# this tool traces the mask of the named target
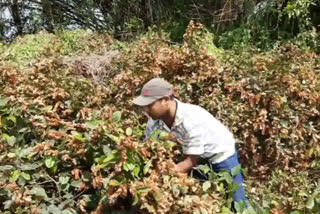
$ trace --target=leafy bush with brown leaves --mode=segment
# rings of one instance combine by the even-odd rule
[[[191,23],[185,35],[185,43],[180,47],[170,46],[154,34],[140,41],[136,48],[123,55],[116,64],[121,65],[119,72],[113,79],[119,87],[112,88],[114,95],[118,102],[126,105],[130,104],[130,100],[147,81],[156,76],[164,77],[175,86],[177,95],[184,101],[200,105],[206,108],[232,130],[242,147],[241,156],[251,173],[257,173],[262,176],[275,166],[280,166],[293,171],[302,168],[308,168],[315,159],[319,158],[320,148],[318,141],[320,137],[319,116],[320,93],[319,66],[319,56],[313,53],[305,53],[290,45],[283,46],[278,50],[264,54],[263,53],[250,56],[246,53],[239,55],[225,53],[222,62],[210,54],[202,43],[206,44],[206,39],[200,40],[204,31],[201,25]]]
[[[13,68],[1,67],[1,81],[5,83],[2,89],[0,108],[1,116],[1,148],[0,165],[1,208],[16,213],[22,212],[43,213],[60,212],[65,213],[86,212],[100,213],[108,209],[119,209],[137,207],[143,212],[152,213],[178,213],[182,211],[189,213],[200,213],[202,209],[211,212],[217,212],[224,200],[219,200],[225,192],[218,193],[214,187],[204,189],[197,181],[184,175],[176,174],[170,170],[176,156],[180,154],[178,146],[163,136],[162,140],[149,140],[145,142],[141,142],[143,127],[131,118],[137,117],[134,113],[123,111],[127,119],[121,119],[121,114],[111,102],[107,104],[109,95],[104,89],[93,84],[88,79],[72,75],[73,71],[58,60],[48,60],[34,65],[30,70],[21,75]]]

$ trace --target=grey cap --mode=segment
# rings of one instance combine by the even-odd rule
[[[140,96],[136,97],[133,101],[134,104],[140,106],[146,106],[150,104],[163,97],[172,95],[173,93],[173,89],[171,85],[165,80],[160,78],[154,78],[147,82],[143,87]]]

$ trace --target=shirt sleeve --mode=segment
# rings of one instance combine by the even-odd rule
[[[203,138],[204,140],[205,131],[204,127],[200,124],[196,124],[198,123],[194,124],[186,124],[184,125],[186,133],[185,139],[183,143],[183,153],[189,155],[202,155],[204,152],[204,145]]]
[[[145,134],[145,136],[144,140],[148,139],[150,134],[152,133],[153,129],[154,120],[150,119],[148,119],[146,127],[146,130],[144,134]]]

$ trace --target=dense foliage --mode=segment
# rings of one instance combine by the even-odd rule
[[[40,35],[22,38],[20,42],[29,41],[31,47],[18,45],[20,40],[10,46],[0,46],[3,53],[0,58],[0,128],[1,132],[0,155],[0,211],[8,213],[100,213],[124,210],[128,212],[163,213],[230,213],[230,194],[236,186],[224,189],[223,182],[231,183],[232,177],[239,169],[234,169],[231,174],[223,172],[219,174],[211,173],[211,182],[201,183],[183,174],[176,174],[170,170],[173,163],[181,159],[180,143],[170,142],[170,136],[161,132],[161,139],[143,140],[145,117],[131,105],[131,101],[143,84],[153,77],[159,76],[168,80],[175,86],[176,94],[181,100],[203,106],[232,130],[236,137],[246,177],[246,189],[252,207],[244,211],[240,203],[236,208],[241,213],[317,213],[320,209],[320,194],[319,183],[320,165],[319,158],[320,154],[319,135],[320,129],[319,56],[311,52],[305,52],[290,43],[263,54],[253,50],[227,52],[214,46],[211,34],[202,25],[191,22],[185,32],[183,45],[173,45],[165,34],[150,32],[134,42],[127,44],[116,41],[107,35],[68,33],[58,36],[44,34],[44,40]],[[108,65],[95,62],[108,55],[110,51],[118,51]],[[97,66],[96,73],[91,72]],[[202,170],[209,170],[203,165]]]
[[[196,181],[177,177],[167,172],[174,154],[172,150],[174,143],[163,141],[148,141],[140,144],[137,139],[141,134],[142,129],[129,119],[120,121],[121,115],[120,111],[114,111],[113,105],[105,105],[106,94],[83,78],[78,79],[71,76],[65,67],[54,61],[39,63],[30,71],[21,76],[14,70],[3,67],[1,71],[2,80],[7,82],[2,91],[7,98],[1,98],[2,132],[1,157],[2,190],[1,195],[3,208],[11,210],[15,213],[24,212],[40,213],[53,212],[60,209],[64,213],[72,213],[76,210],[86,212],[92,207],[98,214],[104,207],[103,202],[107,202],[111,205],[121,207],[126,203],[136,203],[141,199],[142,207],[150,211],[155,210],[165,212],[176,210],[180,211],[184,209],[189,210],[193,203],[209,210],[217,207],[218,203],[211,205],[205,202],[219,197],[215,195],[208,195],[200,198],[204,191],[200,185],[196,185]],[[180,199],[182,204],[177,203],[179,199],[180,190],[185,197]],[[129,192],[135,201],[127,199]],[[156,200],[157,207],[153,206],[152,200]],[[122,197],[124,202],[118,201]]]
[[[250,44],[257,45],[261,48],[272,48],[272,42],[291,39],[302,33],[309,44],[313,42],[312,32],[319,29],[320,20],[318,15],[320,11],[320,0],[314,0],[227,0],[216,1],[198,0],[133,0],[84,0],[80,1],[70,0],[0,0],[0,40],[12,41],[15,37],[20,35],[39,32],[44,30],[51,33],[60,31],[64,29],[88,29],[96,31],[110,32],[117,39],[127,40],[146,32],[149,28],[160,29],[170,33],[170,38],[174,41],[181,42],[186,28],[190,20],[200,21],[216,35],[215,42],[225,48]]]

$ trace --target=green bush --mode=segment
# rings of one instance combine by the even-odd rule
[[[2,47],[6,47],[2,53],[1,57],[3,61],[10,61],[22,66],[27,64],[33,61],[37,58],[46,54],[49,49],[54,49],[55,45],[55,41],[56,37],[52,34],[44,33],[40,33],[32,35],[32,34],[21,37],[16,38],[14,42],[10,45],[2,45]]]

